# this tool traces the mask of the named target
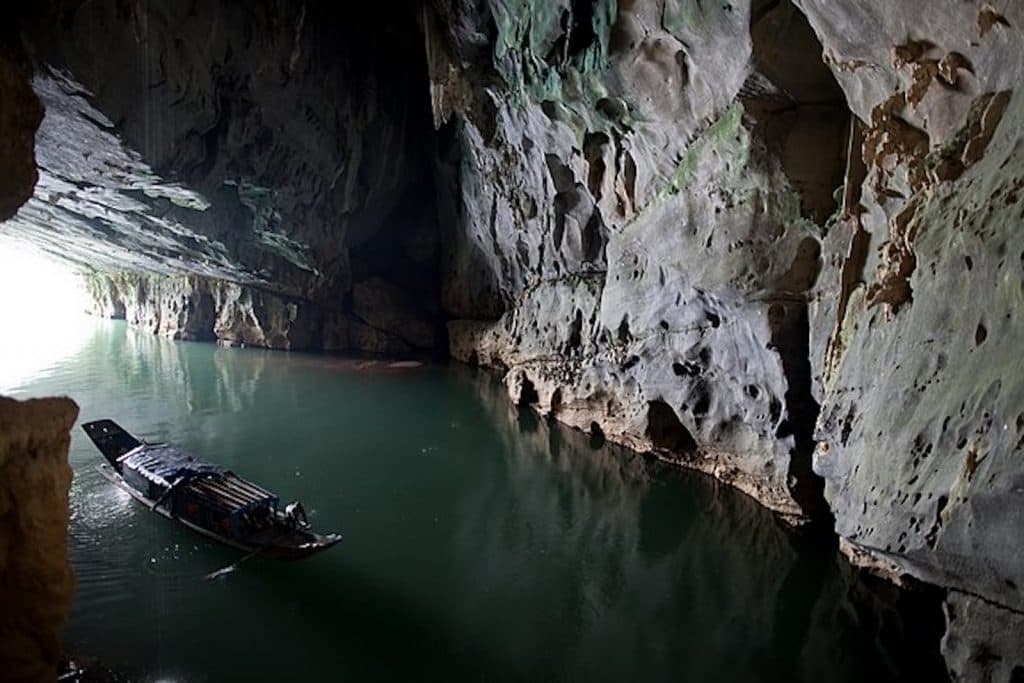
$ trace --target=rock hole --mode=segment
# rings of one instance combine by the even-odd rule
[[[600,425],[596,421],[592,421],[590,425],[589,434],[590,435],[589,444],[592,449],[598,449],[604,446],[606,442],[606,437]]]
[[[657,448],[680,453],[694,453],[697,448],[697,443],[691,434],[681,423],[676,414],[668,404],[661,400],[648,402],[648,416],[646,434],[653,445]]]
[[[582,238],[582,248],[584,261],[593,264],[604,264],[606,243],[604,236],[605,227],[599,210],[595,208],[583,231]]]
[[[571,324],[569,336],[566,345],[566,352],[571,353],[580,349],[582,345],[582,340],[581,336],[583,321],[582,311],[577,308],[575,316]]]
[[[602,186],[606,171],[606,164],[604,160],[604,148],[610,141],[608,136],[602,132],[592,133],[587,132],[584,137],[583,152],[588,165],[588,188],[595,201],[599,201],[602,195]]]
[[[697,400],[694,405],[692,412],[694,416],[703,416],[707,415],[710,409],[710,395],[704,386],[698,387]]]
[[[623,344],[628,343],[632,340],[628,318],[628,316],[624,316],[618,328],[617,335],[619,343]]]
[[[519,406],[524,407],[536,404],[539,402],[539,397],[534,384],[528,377],[524,377],[522,381],[522,386],[519,398]]]
[[[562,403],[562,390],[560,386],[553,391],[550,401],[550,409],[551,413],[557,413],[561,407]]]
[[[593,25],[594,21],[594,7],[595,3],[591,0],[573,0],[571,6],[572,20],[568,43],[568,53],[570,57],[576,57],[588,48],[594,41],[596,37]]]
[[[982,344],[987,338],[987,330],[983,323],[979,323],[976,330],[974,340],[975,338],[975,345],[978,346]]]
[[[691,362],[686,362],[682,363],[676,362],[672,364],[673,373],[678,377],[695,377],[700,375],[702,371],[701,367]]]

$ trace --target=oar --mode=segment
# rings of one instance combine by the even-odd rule
[[[236,570],[241,564],[266,550],[266,545],[248,554],[229,565],[225,567],[210,573],[203,577],[207,581],[216,579],[226,575]]]

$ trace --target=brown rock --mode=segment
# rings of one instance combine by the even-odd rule
[[[37,681],[54,680],[61,651],[61,634],[70,606],[74,585],[73,574],[67,558],[68,499],[72,472],[67,460],[71,429],[78,414],[78,406],[68,398],[39,399],[22,402],[0,397],[0,670],[5,681]]]

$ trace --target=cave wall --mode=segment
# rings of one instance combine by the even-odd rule
[[[524,386],[536,391],[538,408],[574,425],[716,474],[796,521],[822,511],[821,484],[811,470],[811,434],[817,411],[809,386],[807,297],[817,273],[824,225],[838,203],[833,191],[843,182],[850,116],[842,91],[820,57],[821,47],[803,15],[790,3],[592,3],[497,2],[443,5],[427,18],[434,115],[447,142],[439,173],[457,186],[441,225],[446,245],[443,289],[453,356],[507,369],[514,399]],[[684,451],[663,448],[649,438],[653,406],[668,406],[677,441],[694,444]]]
[[[1021,349],[1024,257],[1014,236],[1022,223],[1023,7],[1006,2],[688,2],[544,2],[436,2],[426,19],[433,110],[442,143],[439,174],[452,190],[440,206],[445,253],[443,292],[453,357],[502,369],[511,397],[558,419],[728,480],[791,519],[832,519],[850,558],[896,577],[908,575],[948,588],[945,652],[952,676],[965,680],[1014,680],[1024,673],[1024,636],[998,625],[1019,623],[1023,601],[1019,533],[1024,526],[1019,460],[1024,443]]]
[[[953,674],[966,680],[1011,680],[1024,674],[1024,637],[1018,625],[1024,610],[1024,571],[1018,534],[1024,526],[1021,459],[1024,454],[1024,368],[1020,353],[1024,330],[1024,256],[1018,239],[1024,214],[1021,126],[1024,122],[1024,8],[1018,3],[944,3],[926,10],[912,3],[875,3],[836,10],[834,3],[800,0],[853,109],[865,124],[863,154],[867,173],[855,212],[835,227],[825,244],[825,273],[812,306],[813,365],[822,408],[816,431],[815,469],[823,475],[838,533],[857,547],[927,581],[949,587],[946,653]],[[850,38],[871,34],[871,41]]]
[[[1024,520],[1018,459],[1024,446],[1020,349],[1024,256],[1013,237],[1024,217],[1021,147],[1024,8],[1011,2],[760,0],[708,4],[692,0],[436,0],[420,7],[331,11],[326,3],[184,4],[164,0],[145,3],[43,3],[19,24],[28,58],[0,53],[0,87],[18,95],[0,102],[1,166],[14,158],[11,209],[26,196],[35,172],[23,161],[40,109],[22,81],[31,64],[34,92],[47,108],[35,142],[40,176],[36,195],[4,228],[88,267],[97,311],[169,336],[273,347],[407,352],[443,342],[437,321],[443,314],[452,357],[502,369],[511,397],[571,425],[714,475],[744,490],[791,521],[832,523],[854,561],[947,587],[945,655],[955,678],[1009,680],[1024,672],[1019,625],[1024,608],[1018,534]]]
[[[35,134],[44,114],[40,101],[31,88],[24,57],[18,50],[12,48],[12,41],[0,30],[0,92],[3,96],[0,100],[0,177],[4,178],[0,186],[0,222],[9,219],[32,195],[38,175],[34,160]]]
[[[68,398],[39,399],[21,402],[0,396],[0,670],[3,680],[29,682],[55,680],[62,651],[63,628],[69,612],[75,582],[67,556],[68,500],[72,471],[68,463],[70,431],[78,414],[78,406]],[[42,118],[42,107],[31,87],[31,72],[25,65],[25,55],[9,40],[6,27],[0,29],[0,231],[7,227],[3,224],[32,194],[37,177],[34,155],[34,133]]]
[[[21,402],[0,396],[0,667],[5,681],[54,681],[62,651],[62,631],[71,603],[74,581],[67,555],[68,497],[72,475],[68,460],[70,431],[79,412],[76,404],[68,398],[39,399]]]
[[[98,313],[134,308],[148,328],[194,338],[221,337],[280,348],[397,347],[426,340],[419,327],[433,326],[429,347],[444,336],[438,327],[437,246],[431,165],[432,140],[423,55],[414,12],[384,7],[340,8],[329,2],[183,3],[177,1],[96,3],[51,1],[23,11],[19,33],[34,70],[33,87],[47,110],[36,139],[39,180],[34,196],[5,229],[101,277],[148,282],[154,286],[132,289],[125,301],[95,307]],[[413,329],[396,334],[353,312],[354,289],[362,283],[373,291],[401,289],[406,307],[399,318],[414,317]],[[210,284],[216,315],[182,306],[169,323],[172,292],[183,277]],[[298,308],[295,318],[319,323],[277,324],[252,313],[259,309]],[[338,327],[369,329],[367,334],[338,335]],[[221,290],[243,292],[216,297]]]

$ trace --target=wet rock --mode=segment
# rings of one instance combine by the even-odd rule
[[[820,223],[836,208],[832,192],[841,181],[849,115],[833,76],[820,61],[820,45],[802,16],[788,3],[766,9],[742,3],[702,6],[673,3],[597,3],[580,26],[561,19],[561,11],[494,2],[473,9],[439,11],[428,24],[435,117],[454,131],[440,176],[459,179],[446,245],[443,302],[453,317],[448,336],[453,356],[507,369],[509,388],[516,398],[527,383],[537,394],[536,407],[585,430],[595,425],[609,438],[726,478],[795,521],[820,510],[820,495],[803,496],[804,481],[812,481],[809,438],[815,415],[808,372],[789,362],[792,350],[806,347],[805,295],[818,274]],[[651,442],[648,433],[650,405],[665,405],[695,445],[684,452]],[[489,36],[494,54],[479,51],[472,36]]]
[[[70,608],[74,582],[67,556],[68,497],[72,474],[68,461],[71,428],[78,414],[77,404],[66,398],[39,399],[22,402],[0,397],[0,665],[5,681],[54,681],[62,649],[62,630]]]
[[[816,393],[821,401],[814,468],[826,479],[825,495],[852,555],[951,589],[946,654],[952,675],[961,680],[1011,680],[1024,644],[1019,631],[1005,627],[1023,607],[1017,534],[1024,520],[1020,494],[1021,404],[1024,398],[1019,357],[1022,259],[1014,239],[1023,209],[1020,126],[1024,121],[1024,43],[1018,30],[1024,15],[1016,6],[995,22],[986,3],[941,2],[922,13],[915,3],[867,3],[858,6],[799,0],[825,45],[825,56],[864,127],[862,183],[839,229],[824,244],[824,270],[810,310]]]
[[[0,199],[0,221],[8,220],[32,194],[37,178],[37,172],[34,158],[35,134],[43,115],[42,106],[31,88],[29,71],[6,44],[0,50],[0,107],[0,174],[4,179]]]

